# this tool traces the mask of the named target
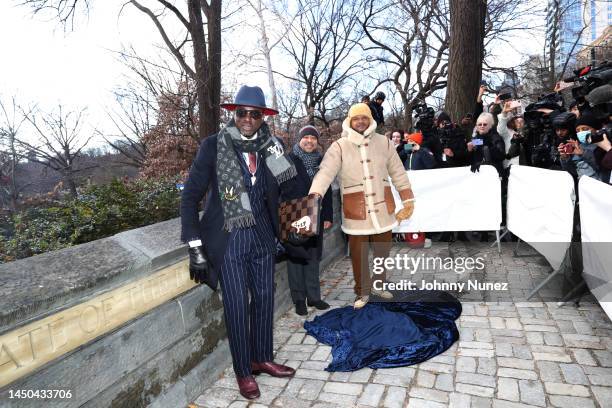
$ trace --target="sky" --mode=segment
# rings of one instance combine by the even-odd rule
[[[112,126],[105,113],[114,103],[113,90],[127,83],[126,69],[115,57],[114,52],[132,44],[141,56],[153,56],[159,54],[153,45],[162,43],[157,30],[146,16],[129,5],[122,9],[123,0],[93,1],[88,17],[78,16],[73,31],[65,29],[51,14],[33,15],[30,8],[18,5],[19,0],[2,0],[0,4],[0,54],[2,58],[0,65],[0,97],[6,98],[16,95],[19,103],[26,104],[35,103],[47,111],[60,103],[72,109],[87,107],[89,127],[111,132]],[[516,44],[525,49],[538,53],[542,48],[541,41],[518,38]],[[259,85],[268,93],[267,78],[263,75],[249,75],[249,85]],[[520,58],[517,51],[507,48],[500,53],[500,58],[508,64]],[[236,35],[237,41],[244,41],[245,36]],[[546,0],[533,0],[539,3]]]

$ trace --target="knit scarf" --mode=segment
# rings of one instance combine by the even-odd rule
[[[307,173],[311,180],[313,179],[316,173],[319,169],[319,165],[321,161],[322,157],[320,153],[316,150],[310,153],[305,152],[299,145],[300,144],[295,144],[292,151],[303,163],[306,169]]]
[[[231,231],[235,228],[246,228],[255,225],[255,219],[252,213],[251,205],[247,191],[245,187],[239,160],[243,160],[241,152],[261,152],[264,157],[265,164],[275,178],[278,185],[298,175],[295,168],[291,161],[285,156],[283,148],[279,141],[270,135],[269,128],[264,122],[258,131],[258,137],[251,140],[243,140],[233,118],[218,134],[217,145],[217,163],[216,170],[218,182],[219,193],[221,200],[225,222],[223,227],[227,231]]]

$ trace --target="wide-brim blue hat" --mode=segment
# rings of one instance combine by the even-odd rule
[[[220,106],[230,111],[234,111],[240,106],[252,107],[261,109],[264,115],[277,115],[278,111],[266,106],[265,97],[261,88],[257,86],[251,87],[244,85],[239,90],[236,95],[233,103],[228,103],[220,104]]]

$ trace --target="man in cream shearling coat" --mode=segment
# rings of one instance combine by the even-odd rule
[[[407,174],[392,142],[384,136],[375,132],[377,124],[372,117],[370,109],[366,104],[359,103],[352,106],[342,126],[343,130],[341,138],[333,143],[327,151],[321,163],[319,171],[314,177],[309,194],[317,194],[323,196],[338,173],[340,174],[343,213],[341,229],[349,236],[349,245],[355,284],[356,299],[354,305],[357,310],[365,305],[372,294],[388,299],[392,298],[392,294],[385,290],[373,290],[368,263],[368,243],[374,243],[374,257],[388,257],[392,241],[392,230],[401,220],[411,217],[414,207],[414,198]],[[395,205],[389,181],[389,175],[400,196],[405,207],[395,215]],[[376,279],[385,280],[384,272]]]

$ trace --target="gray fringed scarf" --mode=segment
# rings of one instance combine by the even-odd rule
[[[221,198],[225,222],[224,229],[229,232],[235,228],[245,228],[255,225],[255,219],[252,213],[250,201],[244,184],[242,171],[238,160],[242,160],[242,156],[237,156],[236,152],[259,152],[263,154],[266,166],[271,172],[279,185],[283,182],[295,177],[297,173],[294,165],[284,154],[283,147],[275,138],[271,136],[267,124],[263,123],[258,132],[258,137],[252,140],[242,140],[240,133],[233,119],[218,133],[217,146],[217,173],[219,193]]]
[[[305,152],[300,146],[296,143],[293,148],[293,152],[303,163],[306,169],[307,173],[312,181],[316,173],[319,169],[319,167],[322,157],[322,155],[316,150],[310,153]]]

